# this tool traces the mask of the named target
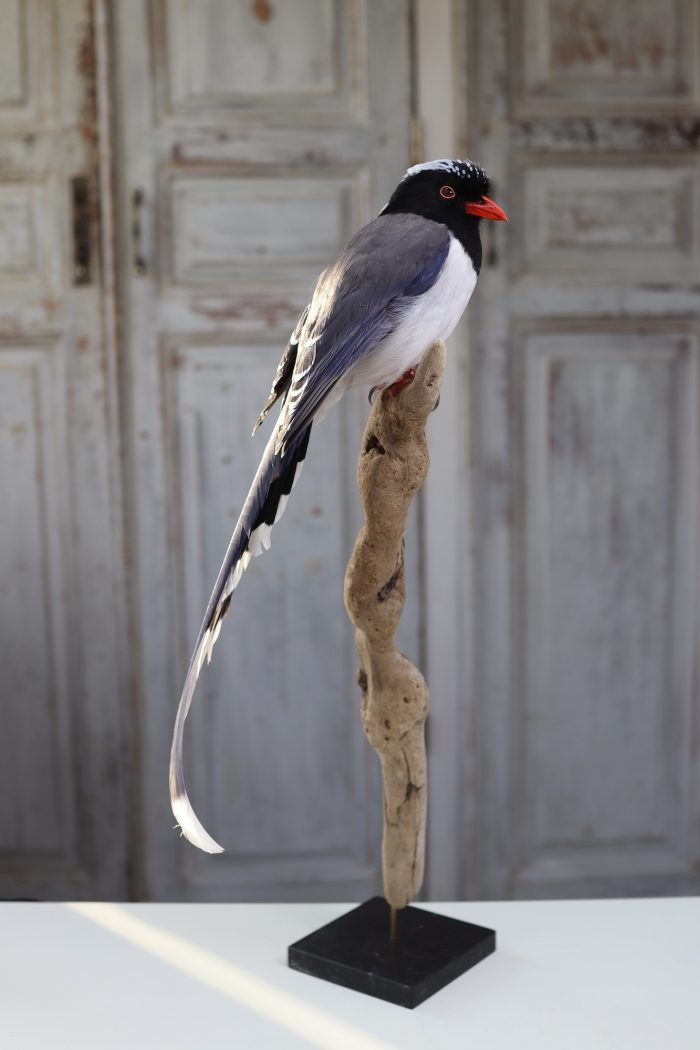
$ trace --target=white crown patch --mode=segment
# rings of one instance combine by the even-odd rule
[[[469,160],[443,159],[438,159],[432,161],[421,163],[408,168],[403,178],[405,179],[425,171],[442,171],[463,178],[470,175],[477,175],[485,178],[485,173],[479,165]]]

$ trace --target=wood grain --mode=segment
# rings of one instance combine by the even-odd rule
[[[445,361],[445,345],[438,341],[426,352],[412,384],[395,398],[384,394],[376,401],[364,434],[358,468],[358,480],[365,516],[345,576],[345,604],[357,631],[356,639],[360,660],[359,682],[362,692],[361,719],[366,736],[380,757],[383,779],[384,821],[382,852],[384,895],[393,908],[404,908],[420,891],[424,868],[427,791],[427,769],[424,730],[428,707],[428,688],[421,672],[394,644],[405,600],[404,535],[410,503],[425,479],[430,464],[424,426],[438,399]]]

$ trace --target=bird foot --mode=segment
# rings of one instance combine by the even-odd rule
[[[385,389],[384,395],[390,397],[395,397],[405,389],[409,385],[413,382],[416,372],[416,368],[410,368],[394,383]]]

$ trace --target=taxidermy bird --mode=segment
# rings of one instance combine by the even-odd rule
[[[183,834],[191,843],[210,853],[223,852],[195,815],[185,789],[182,759],[184,725],[204,659],[209,660],[234,591],[251,559],[270,547],[270,530],[281,516],[305,458],[312,428],[348,390],[359,387],[382,389],[387,396],[395,395],[414,377],[416,367],[432,342],[449,337],[468,304],[480,270],[482,255],[479,228],[481,219],[508,221],[504,211],[488,197],[489,181],[483,169],[473,161],[444,159],[411,166],[379,215],[355,235],[336,261],[320,275],[310,301],[298,320],[276,371],[270,393],[254,429],[254,434],[278,399],[282,406],[231,539],[210,599],[189,666],[176,718],[170,760],[171,807]]]

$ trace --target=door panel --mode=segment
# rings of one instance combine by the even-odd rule
[[[94,101],[94,35],[90,5],[71,1],[59,7],[46,0],[0,4],[0,335],[0,460],[6,491],[0,510],[0,659],[4,729],[0,744],[0,897],[126,897],[126,830],[120,717],[122,648],[115,455],[109,410],[114,397],[110,365],[103,345],[97,227],[99,209]],[[73,248],[74,179],[87,179],[89,217],[79,274]]]
[[[228,638],[202,680],[200,703],[207,720],[192,718],[186,755],[193,797],[201,799],[201,811],[231,845],[229,861],[239,878],[264,879],[268,887],[303,883],[312,869],[317,879],[370,878],[373,861],[352,854],[363,843],[366,857],[372,858],[372,842],[367,833],[367,816],[353,807],[354,782],[366,774],[365,742],[356,732],[357,710],[352,700],[353,660],[344,619],[328,615],[342,589],[343,569],[350,537],[342,506],[328,496],[340,486],[350,492],[354,479],[351,458],[342,454],[344,421],[336,412],[320,433],[331,454],[315,457],[285,514],[284,527],[294,540],[265,566],[261,559],[253,564],[227,619]],[[251,339],[233,345],[230,336],[181,342],[166,352],[166,448],[172,451],[169,492],[177,497],[168,517],[182,526],[174,561],[184,575],[173,589],[173,602],[185,600],[181,652],[186,660],[207,600],[212,565],[220,561],[260,456],[260,444],[250,440],[250,413],[231,410],[234,393],[241,406],[253,405],[275,369],[280,345]],[[209,856],[187,848],[184,859],[189,880],[206,885],[212,866]],[[333,703],[345,695],[349,703]]]
[[[517,118],[573,114],[589,117],[603,113],[645,116],[651,113],[696,113],[700,91],[700,75],[697,59],[697,5],[695,0],[623,0],[612,5],[604,0],[528,0],[510,5],[512,78],[511,107]]]
[[[514,188],[519,196],[516,206],[523,222],[513,256],[518,278],[534,282],[564,274],[574,280],[599,284],[601,279],[623,285],[636,281],[651,281],[658,285],[691,285],[700,281],[700,249],[695,232],[695,218],[700,216],[699,178],[700,162],[694,157],[670,157],[663,162],[650,155],[597,156],[595,162],[581,166],[579,158],[530,158],[513,174]],[[635,174],[630,186],[630,167]]]
[[[2,514],[3,645],[3,680],[10,730],[4,737],[2,780],[3,817],[0,822],[4,847],[20,851],[38,849],[57,853],[75,836],[74,815],[71,803],[72,747],[67,733],[71,709],[65,686],[66,643],[63,606],[65,533],[61,492],[61,449],[65,448],[65,408],[61,401],[62,382],[55,372],[60,349],[55,343],[14,344],[5,343],[0,351],[0,417],[3,421],[2,477],[14,479],[15,498],[4,503]]]
[[[666,325],[638,332],[633,325],[607,323],[525,333],[515,348],[522,402],[520,474],[523,492],[520,557],[524,576],[517,616],[523,631],[526,705],[516,728],[515,773],[521,787],[516,818],[524,864],[518,881],[536,886],[538,879],[618,876],[631,866],[635,874],[683,875],[684,827],[687,818],[679,788],[692,774],[687,743],[694,705],[691,691],[693,596],[686,579],[692,560],[693,494],[692,402],[683,391],[695,389],[699,332]]]
[[[153,6],[153,45],[164,58],[156,70],[161,111],[166,116],[201,121],[202,114],[228,124],[232,116],[250,115],[252,123],[264,118],[276,122],[348,119],[352,113],[367,114],[367,83],[361,74],[366,67],[367,13],[365,5],[337,0],[299,0],[293,5],[220,0],[176,0],[172,4],[159,0]]]
[[[700,352],[698,238],[700,171],[697,158],[698,96],[697,3],[604,3],[533,0],[525,4],[480,4],[472,22],[471,151],[485,164],[511,220],[506,230],[485,231],[486,264],[473,314],[472,389],[476,622],[475,662],[478,852],[466,866],[468,891],[491,896],[557,896],[697,892],[698,757],[697,608],[698,518],[698,356]]]
[[[191,289],[220,286],[224,294],[233,282],[271,282],[292,288],[303,280],[311,285],[337,248],[345,243],[360,223],[367,200],[366,174],[328,171],[312,167],[293,171],[247,170],[219,166],[213,169],[199,168],[196,173],[174,169],[161,172],[161,229],[171,242],[162,246],[171,271],[163,276],[170,284]]]
[[[280,4],[128,0],[116,10],[118,90],[127,101],[120,116],[122,244],[125,262],[134,258],[133,219],[139,220],[145,267],[123,271],[130,367],[130,478],[135,620],[140,641],[142,893],[194,899],[335,899],[365,895],[377,887],[381,812],[376,763],[360,729],[353,634],[342,605],[342,580],[358,520],[355,467],[365,406],[348,399],[312,435],[308,463],[268,553],[251,565],[234,600],[210,667],[203,673],[187,731],[186,769],[194,806],[228,850],[221,858],[202,855],[173,832],[167,797],[168,752],[177,698],[208,595],[266,439],[249,433],[268,391],[275,365],[317,276],[357,228],[378,212],[408,160],[408,5],[306,0],[292,9]],[[417,654],[417,600],[405,620],[404,645]],[[415,596],[417,541],[410,541]]]

